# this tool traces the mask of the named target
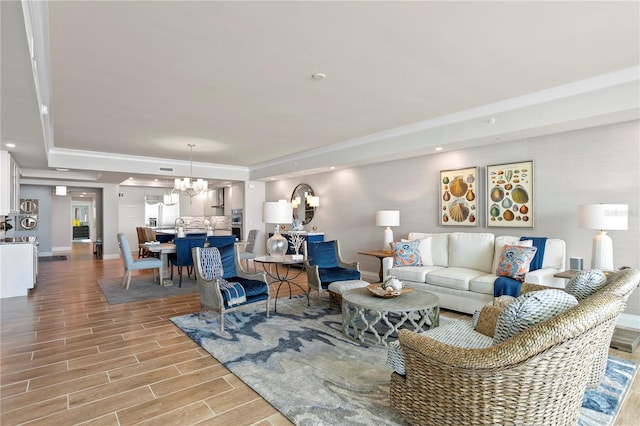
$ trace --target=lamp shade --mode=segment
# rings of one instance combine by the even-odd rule
[[[281,201],[276,202],[264,202],[263,207],[263,220],[265,223],[280,224],[291,224],[293,216],[293,208],[291,202]]]
[[[399,226],[399,211],[395,210],[381,210],[376,212],[376,226],[383,226],[387,227],[392,226]]]
[[[592,204],[590,205],[584,205],[580,207],[579,223],[581,227],[589,229],[608,230],[626,230],[628,226],[628,205],[624,204]]]

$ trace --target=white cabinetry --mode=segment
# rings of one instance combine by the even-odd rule
[[[29,243],[6,243],[0,245],[0,298],[20,296],[26,296],[29,289],[33,288],[35,283],[35,272],[34,267],[36,266],[34,256],[34,245]]]
[[[19,167],[8,151],[0,151],[0,216],[4,216],[18,213],[19,199]]]

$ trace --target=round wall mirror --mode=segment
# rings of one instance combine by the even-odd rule
[[[293,206],[293,218],[301,221],[303,225],[310,223],[314,216],[315,211],[315,207],[310,207],[307,198],[315,195],[311,187],[307,184],[301,183],[294,188],[291,199]]]

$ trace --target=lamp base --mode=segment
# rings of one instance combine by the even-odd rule
[[[278,225],[276,225],[274,233],[267,241],[267,249],[268,253],[272,256],[283,257],[285,256],[289,245],[288,240],[280,234]]]
[[[386,227],[384,231],[384,240],[383,251],[392,251],[391,244],[393,241],[393,232],[391,228],[390,227]]]
[[[605,271],[614,271],[613,261],[612,240],[603,229],[595,236],[592,241],[592,254],[591,269],[599,269]]]

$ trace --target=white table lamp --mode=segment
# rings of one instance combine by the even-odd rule
[[[607,271],[614,271],[612,240],[606,233],[607,230],[626,230],[628,226],[628,205],[624,204],[593,204],[580,206],[580,226],[589,229],[597,229],[601,231],[593,238],[591,268]]]
[[[393,232],[390,227],[395,226],[399,226],[399,211],[395,210],[382,210],[376,212],[376,225],[386,227],[384,231],[384,240],[383,251],[391,251],[391,244],[393,241]]]
[[[291,203],[284,200],[281,200],[277,202],[264,202],[263,207],[263,221],[266,223],[270,223],[275,224],[275,229],[274,233],[267,241],[267,250],[270,255],[284,257],[288,249],[288,240],[280,234],[279,225],[292,223],[293,213],[293,208]]]

